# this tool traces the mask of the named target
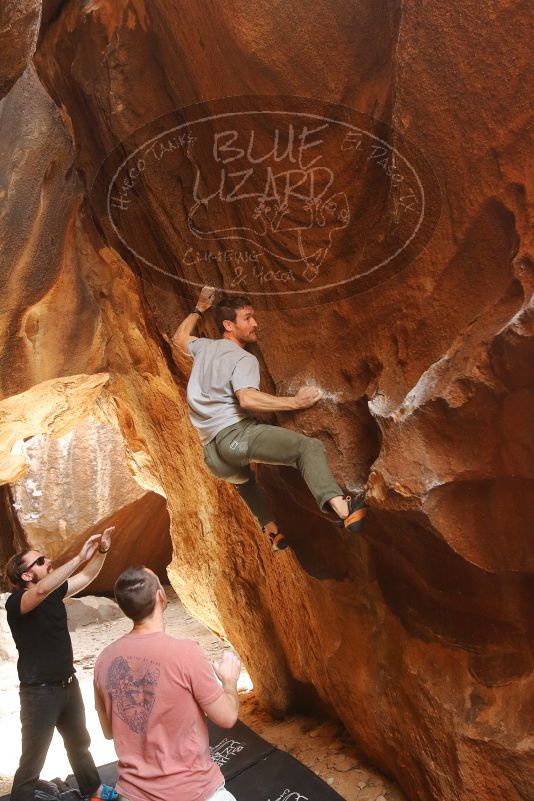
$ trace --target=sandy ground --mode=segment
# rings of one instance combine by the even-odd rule
[[[331,723],[321,723],[314,719],[299,715],[292,716],[283,721],[274,720],[259,708],[247,673],[243,669],[238,686],[241,696],[240,718],[268,741],[290,753],[326,781],[347,801],[407,801],[397,786],[367,764],[357,751],[342,727]],[[88,727],[92,738],[91,751],[97,764],[104,764],[116,759],[113,744],[103,738],[93,704],[92,676],[95,659],[103,648],[129,630],[131,623],[121,616],[117,619],[79,625],[71,632],[77,673],[85,703]],[[0,795],[9,792],[13,775],[17,767],[20,753],[20,736],[17,674],[15,660],[2,659],[0,674]],[[198,641],[210,659],[214,659],[226,646],[190,615],[169,587],[169,604],[166,614],[167,633],[180,638],[190,638]],[[66,777],[71,771],[60,737],[56,731],[42,773],[43,778]],[[80,602],[74,601],[69,617],[81,619],[88,609],[79,605],[89,601],[98,608],[97,599],[84,599]]]

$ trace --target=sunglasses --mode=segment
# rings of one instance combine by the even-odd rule
[[[21,570],[21,574],[28,571],[34,566],[36,565],[40,567],[44,565],[47,558],[43,555],[41,555],[28,565]]]

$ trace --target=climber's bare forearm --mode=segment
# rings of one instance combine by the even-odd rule
[[[250,388],[236,391],[236,396],[241,407],[247,411],[256,412],[271,412],[294,411],[302,407],[298,405],[295,397],[276,396]]]
[[[106,559],[106,553],[99,552],[97,551],[83,570],[68,579],[68,589],[66,597],[70,597],[80,592],[92,582],[96,578],[102,567]]]

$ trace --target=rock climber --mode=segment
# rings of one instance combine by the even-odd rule
[[[360,532],[367,509],[363,494],[346,496],[335,480],[328,466],[324,447],[320,440],[278,426],[261,423],[254,417],[254,413],[295,411],[312,407],[322,398],[321,389],[311,386],[301,387],[294,396],[280,397],[260,391],[260,373],[258,359],[246,350],[248,345],[257,341],[258,326],[250,299],[243,296],[226,297],[213,307],[220,336],[217,340],[192,336],[198,321],[213,305],[216,293],[212,287],[203,287],[196,305],[175,331],[171,341],[173,347],[193,357],[193,365],[187,388],[190,419],[197,430],[204,448],[204,460],[210,471],[217,477],[233,484],[271,541],[272,549],[276,551],[287,547],[287,541],[279,530],[268,496],[256,480],[251,463],[291,466],[299,470],[322,512],[333,515],[349,532]]]

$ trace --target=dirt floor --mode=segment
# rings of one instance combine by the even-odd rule
[[[265,739],[294,756],[327,782],[347,801],[407,801],[398,787],[370,766],[358,753],[342,726],[331,723],[323,723],[302,715],[294,715],[282,721],[274,720],[259,708],[247,672],[243,670],[239,684],[241,699],[240,719]],[[69,622],[75,657],[75,664],[85,703],[88,727],[92,738],[91,750],[98,765],[115,760],[113,744],[103,738],[93,706],[92,675],[95,660],[102,648],[128,631],[131,625],[107,599],[84,598],[69,604]],[[11,646],[3,624],[0,643],[4,654],[0,671],[0,752],[0,795],[9,791],[20,753],[18,690],[14,654],[5,658]],[[199,642],[210,659],[216,658],[225,645],[188,614],[172,590],[168,587],[169,604],[166,614],[167,633],[180,638],[191,638]],[[42,778],[66,777],[71,771],[60,738],[56,732],[42,774]]]

